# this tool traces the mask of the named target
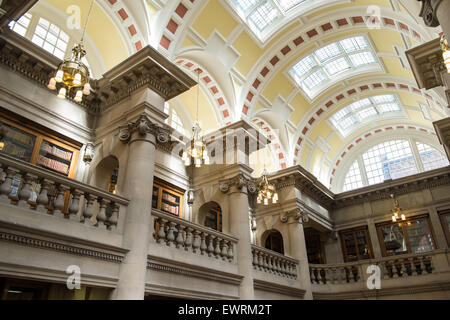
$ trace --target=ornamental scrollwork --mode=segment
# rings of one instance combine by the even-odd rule
[[[119,139],[124,143],[128,143],[130,140],[133,132],[137,132],[140,136],[144,136],[147,134],[151,134],[155,136],[158,143],[164,144],[170,141],[170,133],[169,129],[164,128],[157,125],[151,122],[147,115],[143,114],[137,119],[137,121],[133,123],[129,123],[126,125],[119,128]]]
[[[300,207],[293,210],[288,211],[280,213],[280,220],[282,223],[286,223],[291,219],[295,222],[301,223],[305,223],[309,221],[309,217],[307,212],[304,207]]]
[[[426,25],[430,27],[436,27],[440,25],[440,23],[437,18],[436,15],[436,9],[442,0],[417,0],[422,2],[422,7],[419,16],[422,17]]]

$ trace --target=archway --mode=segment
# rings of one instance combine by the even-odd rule
[[[208,202],[200,207],[199,212],[199,219],[200,223],[207,227],[211,228],[217,231],[222,232],[222,210],[220,206],[220,205],[215,202]]]
[[[279,253],[284,254],[284,243],[282,235],[278,230],[272,229],[267,231],[263,234],[262,238],[264,245],[265,248]]]

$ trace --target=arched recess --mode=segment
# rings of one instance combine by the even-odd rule
[[[199,223],[205,226],[217,231],[222,232],[223,228],[222,209],[218,203],[213,201],[206,203],[201,206],[198,211],[198,219]]]
[[[282,234],[278,230],[274,229],[269,229],[271,230],[266,230],[263,234],[261,238],[261,244],[267,249],[277,252],[281,254],[284,254],[285,250],[284,246],[284,242]]]
[[[445,154],[434,132],[429,129],[408,125],[398,125],[396,126],[380,127],[369,131],[359,137],[353,142],[343,147],[335,158],[333,167],[330,173],[330,189],[334,192],[342,192],[342,188],[346,176],[351,166],[358,157],[375,146],[381,143],[392,140],[406,140],[411,142],[412,144],[418,142],[426,144],[437,150],[442,154],[445,155]]]
[[[100,161],[94,169],[92,173],[90,184],[98,188],[114,193],[118,193],[119,188],[111,189],[112,185],[117,185],[118,176],[119,172],[119,161],[114,155],[110,155]]]

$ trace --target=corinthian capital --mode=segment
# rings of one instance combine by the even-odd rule
[[[133,133],[136,132],[140,136],[144,137],[147,134],[153,134],[156,138],[157,142],[162,143],[167,143],[169,140],[170,131],[155,124],[151,122],[147,115],[143,114],[135,121],[119,128],[119,139],[124,143],[128,143],[131,138]]]
[[[257,190],[257,185],[255,181],[250,178],[245,177],[243,174],[239,174],[239,175],[229,179],[219,181],[219,188],[221,192],[226,193],[229,191],[231,187],[235,187],[239,190],[242,190],[245,186],[248,193],[255,193]]]
[[[424,19],[424,22],[427,26],[432,27],[436,27],[440,25],[440,23],[437,18],[436,13],[438,7],[442,0],[417,0],[422,2],[422,7],[419,15]]]
[[[291,210],[283,212],[280,215],[280,219],[282,223],[286,223],[290,221],[300,223],[304,223],[309,221],[309,218],[307,212],[304,207],[298,207],[298,208]]]

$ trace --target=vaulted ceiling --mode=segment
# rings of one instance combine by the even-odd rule
[[[439,146],[431,123],[446,116],[446,101],[441,91],[425,91],[418,88],[403,51],[438,37],[441,30],[425,27],[419,15],[420,2],[407,0],[381,0],[377,1],[359,0],[334,0],[330,1],[292,0],[97,0],[87,30],[89,63],[96,77],[146,45],[152,45],[195,79],[200,70],[200,121],[205,132],[213,130],[242,118],[263,128],[272,139],[269,168],[273,170],[300,164],[318,177],[327,186],[332,185],[335,172],[351,164],[347,160],[355,149],[370,145],[379,136],[421,136]],[[83,23],[88,11],[90,0],[40,0],[31,12],[59,25],[76,41],[81,31],[68,28],[66,21],[71,14],[70,5],[80,6]],[[169,102],[188,132],[196,113],[196,87]],[[347,106],[358,101],[373,102],[376,96],[393,97],[398,108],[396,112],[382,113],[377,106],[362,113],[349,115]],[[353,47],[354,41],[342,39],[365,39],[363,45]],[[291,69],[301,61],[305,62],[295,75]],[[314,94],[308,96],[307,87],[313,87]],[[345,135],[337,126],[346,124]]]

